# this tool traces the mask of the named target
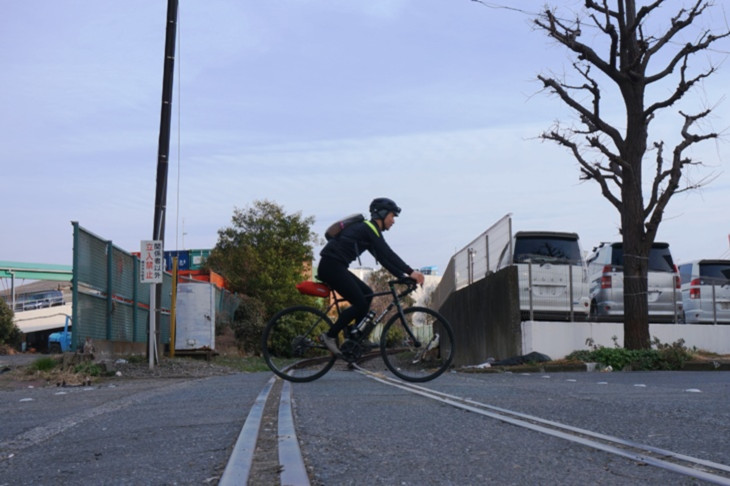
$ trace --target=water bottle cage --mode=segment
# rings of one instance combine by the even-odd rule
[[[370,334],[373,330],[375,326],[374,322],[372,320],[368,320],[366,323],[359,328],[359,332],[360,332],[362,336],[369,336]]]

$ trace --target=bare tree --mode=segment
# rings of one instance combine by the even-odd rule
[[[624,346],[630,350],[650,347],[647,292],[648,255],[670,198],[675,194],[705,185],[710,177],[693,183],[684,172],[688,166],[702,164],[688,155],[688,149],[699,142],[719,137],[717,133],[695,133],[698,123],[710,113],[710,108],[691,115],[678,110],[684,121],[678,130],[681,134],[670,154],[665,154],[665,140],[653,141],[654,161],[653,181],[645,187],[642,178],[642,164],[649,155],[649,126],[659,112],[673,106],[693,88],[717,71],[716,66],[704,62],[705,68],[699,71],[690,67],[690,60],[730,33],[715,35],[708,29],[700,30],[694,41],[679,42],[678,37],[711,8],[712,2],[704,0],[694,0],[691,7],[683,8],[673,1],[653,0],[637,10],[636,0],[586,0],[584,13],[590,21],[584,26],[580,17],[570,21],[560,19],[554,10],[547,9],[534,21],[538,27],[575,54],[574,69],[580,80],[576,85],[548,75],[537,76],[546,89],[555,94],[578,116],[579,123],[570,127],[556,126],[540,135],[543,139],[553,141],[569,149],[579,165],[582,179],[595,181],[600,187],[602,194],[620,213],[624,253]],[[661,20],[664,3],[676,14],[666,19],[659,36],[650,34],[646,25],[650,18]],[[607,103],[621,106],[625,118],[612,125],[609,120]],[[622,106],[610,97],[611,89],[623,101]],[[649,90],[654,87],[653,94],[661,97],[649,102]],[[598,48],[581,41],[588,37]]]

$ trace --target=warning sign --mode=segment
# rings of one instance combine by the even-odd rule
[[[161,240],[141,240],[140,263],[140,279],[141,283],[163,283],[164,257],[163,244]]]

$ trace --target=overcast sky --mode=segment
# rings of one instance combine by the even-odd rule
[[[537,138],[557,120],[569,125],[573,119],[557,99],[540,90],[538,73],[570,73],[569,54],[530,23],[545,1],[519,1],[522,10],[497,7],[517,2],[454,0],[205,0],[180,0],[166,233],[166,249],[212,249],[219,229],[229,225],[234,208],[247,208],[256,200],[269,199],[289,211],[315,217],[318,234],[337,217],[366,210],[371,198],[387,195],[404,209],[386,239],[412,267],[436,265],[443,272],[451,255],[509,212],[516,230],[577,231],[585,251],[601,241],[619,240],[619,214],[601,195],[596,183],[580,182],[577,164],[567,151]],[[72,264],[72,221],[129,252],[138,251],[140,241],[152,237],[163,65],[166,1],[130,0],[0,1],[0,149],[3,214],[0,260]],[[700,68],[712,61],[721,70],[657,124],[651,139],[676,140],[680,108],[693,113],[712,106],[714,114],[702,128],[724,133],[722,140],[707,142],[691,153],[707,165],[691,171],[694,181],[710,175],[715,179],[701,191],[675,196],[667,210],[657,239],[670,243],[676,261],[728,256],[730,197],[728,159],[727,41],[700,57],[690,67]],[[702,22],[704,27],[727,28],[725,5],[721,2]],[[566,19],[579,12],[582,1],[554,1]],[[585,39],[600,38],[598,31],[584,24]],[[667,93],[649,92],[653,100]],[[682,41],[696,38],[694,29]],[[674,8],[685,1],[667,2]]]

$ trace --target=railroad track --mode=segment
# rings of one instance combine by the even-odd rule
[[[402,381],[381,373],[375,373],[354,365],[355,371],[386,386],[392,386],[430,400],[434,400],[453,407],[540,433],[565,440],[637,462],[715,484],[730,486],[730,466],[603,434],[480,402],[436,391],[426,387]],[[255,458],[256,442],[260,434],[261,419],[267,399],[278,400],[278,468],[282,485],[310,485],[307,471],[300,452],[291,410],[291,383],[273,377],[260,394],[246,421],[233,453],[219,484],[224,486],[246,484]],[[270,391],[277,386],[281,388],[278,398]]]

